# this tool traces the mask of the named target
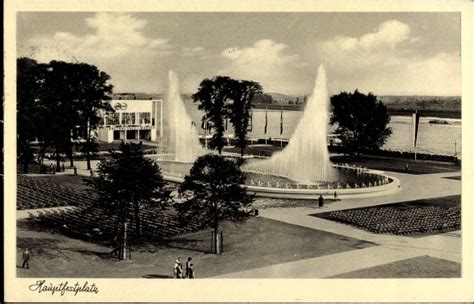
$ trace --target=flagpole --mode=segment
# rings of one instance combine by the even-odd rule
[[[416,146],[418,131],[419,118],[419,114],[417,113],[417,109],[415,109],[415,113],[413,114],[412,114],[413,132],[413,139],[414,155],[414,159],[416,162],[417,158],[417,151]]]
[[[265,127],[264,131],[266,131],[264,132],[265,138],[265,145],[267,145],[267,137],[266,133],[267,133],[267,128],[268,120],[267,113],[268,107],[266,107],[265,112]]]
[[[281,148],[283,147],[282,142],[283,125],[283,108],[281,108],[281,114],[280,129],[280,144]]]

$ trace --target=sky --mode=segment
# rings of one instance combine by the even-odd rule
[[[333,94],[357,89],[365,93],[371,92],[377,95],[461,95],[461,66],[460,17],[459,13],[276,13],[212,13],[158,12],[136,13],[20,12],[17,16],[17,57],[26,56],[45,63],[51,60],[78,61],[94,64],[110,75],[115,92],[135,92],[158,93],[165,92],[168,85],[168,71],[173,70],[179,75],[182,93],[194,93],[203,79],[219,75],[260,82],[265,92],[303,95],[312,92],[318,66],[323,63],[327,71],[329,92]]]

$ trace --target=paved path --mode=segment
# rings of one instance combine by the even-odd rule
[[[425,255],[460,263],[462,259],[461,231],[418,238],[383,234],[375,234],[340,223],[311,216],[309,214],[377,205],[436,197],[461,194],[461,182],[444,178],[450,176],[459,176],[460,172],[443,173],[424,175],[412,175],[391,172],[388,174],[399,178],[402,184],[401,190],[393,195],[389,196],[359,199],[351,199],[335,202],[322,209],[308,208],[276,208],[262,209],[260,214],[264,217],[310,228],[329,232],[375,243],[378,246],[286,263],[219,276],[223,278],[322,278]]]

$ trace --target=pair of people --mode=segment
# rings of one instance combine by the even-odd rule
[[[188,256],[188,260],[186,262],[185,269],[185,273],[183,276],[183,267],[181,259],[181,257],[177,257],[179,258],[175,261],[174,270],[174,277],[177,278],[190,278],[190,279],[194,278],[194,266],[192,262],[192,258]]]

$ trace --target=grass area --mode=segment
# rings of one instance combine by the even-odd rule
[[[280,146],[272,145],[253,145],[249,146],[244,149],[244,153],[250,155],[266,156],[270,156],[275,152],[279,151],[282,149]],[[226,152],[239,153],[240,155],[240,148],[232,147],[226,147],[222,150]]]
[[[371,207],[350,209],[323,213],[313,214],[313,216],[344,223],[376,233],[382,233],[408,235],[421,237],[422,236],[437,234],[443,232],[455,231],[461,229],[461,195],[453,196],[404,202]]]
[[[458,263],[428,256],[421,256],[418,257],[377,266],[355,271],[337,275],[330,278],[461,278],[461,265]]]
[[[335,156],[331,157],[331,161],[335,163],[348,163],[377,170],[390,171],[412,174],[426,174],[450,172],[461,171],[461,166],[443,162],[427,161],[410,159],[388,158],[390,157],[370,156],[364,155],[358,158],[347,156]],[[408,170],[406,170],[406,165],[408,165]]]
[[[111,143],[99,141],[97,142],[99,145],[99,150],[101,151],[118,150],[120,146],[121,142],[120,141],[116,141]],[[149,149],[154,149],[158,150],[157,146],[155,145],[150,145],[145,142],[142,142],[142,146],[144,150]],[[140,141],[135,140],[130,141],[132,142],[137,143]]]
[[[193,259],[197,278],[204,278],[314,257],[370,247],[375,244],[339,235],[263,218],[252,218],[243,224],[223,223],[224,254],[220,255],[210,254],[195,244],[201,240],[206,245],[201,232],[178,237],[165,243],[147,243],[133,248],[131,261],[118,261],[110,255],[111,248],[104,246],[70,238],[60,234],[31,230],[20,224],[17,231],[17,255],[19,258],[23,247],[31,248],[32,254],[29,270],[17,268],[17,276],[22,277],[86,277],[109,278],[168,278],[172,276],[174,260],[180,255],[184,260],[190,255]],[[19,259],[17,265],[21,264]]]
[[[253,206],[258,209],[277,208],[296,208],[300,207],[311,208],[319,208],[318,202],[318,198],[311,200],[284,199],[267,198],[263,197],[257,197],[254,202]],[[324,207],[337,201],[338,200],[331,199],[324,199]]]

